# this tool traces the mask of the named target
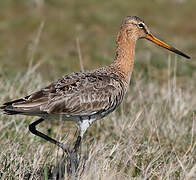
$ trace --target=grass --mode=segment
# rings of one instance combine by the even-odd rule
[[[190,80],[187,84],[176,83],[176,76],[170,77],[170,73],[173,67],[169,66],[168,73],[168,86],[162,85],[155,81],[147,82],[140,76],[131,86],[123,104],[118,110],[106,118],[93,124],[86,134],[83,143],[82,150],[82,158],[86,153],[87,157],[84,171],[81,176],[81,179],[129,179],[133,178],[152,179],[190,179],[195,177],[196,165],[196,145],[195,110],[196,102],[194,96],[196,84],[194,80]],[[28,132],[28,124],[37,118],[18,116],[2,116],[0,130],[1,134],[0,138],[1,144],[0,166],[2,179],[23,179],[28,177],[32,179],[47,177],[50,178],[60,169],[59,163],[62,163],[62,151]],[[6,101],[7,97],[13,98],[22,95],[25,88],[29,89],[38,90],[43,83],[40,74],[32,74],[27,76],[19,76],[15,78],[18,88],[13,82],[3,81],[0,91],[3,95],[2,101]],[[47,133],[47,129],[51,129],[50,135],[67,143],[71,143],[76,130],[73,124],[53,121],[41,123],[40,130]],[[181,85],[190,87],[182,89]]]
[[[114,112],[102,120],[94,123],[89,129],[85,135],[82,148],[82,158],[85,168],[79,167],[80,179],[185,179],[196,179],[196,131],[195,124],[196,102],[195,93],[196,85],[195,60],[196,45],[194,41],[195,37],[195,22],[189,20],[195,17],[194,8],[195,0],[185,1],[163,1],[159,0],[155,1],[126,1],[122,2],[115,0],[110,2],[85,0],[85,2],[65,1],[61,0],[35,1],[25,1],[1,0],[0,5],[0,85],[0,95],[1,103],[24,96],[45,86],[52,80],[56,79],[68,72],[80,70],[79,49],[83,60],[84,69],[90,69],[111,63],[115,48],[115,37],[123,17],[132,14],[142,16],[146,23],[153,27],[153,32],[160,32],[160,36],[171,44],[176,44],[177,48],[185,50],[193,58],[190,62],[173,55],[168,55],[166,51],[160,50],[149,42],[141,41],[137,42],[135,67],[130,87],[122,105]],[[0,179],[51,179],[55,177],[67,177],[65,166],[67,162],[61,150],[39,138],[34,136],[29,131],[27,126],[37,118],[18,116],[7,116],[1,115],[0,128]],[[75,136],[76,127],[73,123],[53,121],[47,121],[38,126],[41,131],[65,143],[71,144]],[[79,38],[79,48],[75,40]]]

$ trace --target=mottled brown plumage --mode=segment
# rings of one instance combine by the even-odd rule
[[[117,37],[117,47],[115,59],[111,65],[94,70],[74,73],[69,74],[39,91],[18,100],[6,103],[1,107],[4,113],[10,115],[19,114],[42,117],[41,119],[30,125],[30,131],[35,134],[63,148],[63,145],[55,140],[41,133],[35,129],[36,125],[46,119],[57,119],[61,118],[67,120],[71,120],[77,123],[79,127],[79,137],[83,136],[88,127],[96,120],[102,118],[114,110],[119,106],[123,99],[128,87],[133,69],[135,48],[136,41],[141,38],[145,38],[167,49],[185,57],[188,58],[190,57],[161,41],[155,37],[141,19],[135,16],[129,16],[124,19]],[[78,139],[76,144],[80,144],[80,138]]]
[[[4,111],[15,111],[21,114],[30,115],[37,115],[41,117],[44,116],[60,115],[66,119],[72,118],[77,118],[77,116],[88,116],[95,115],[101,113],[101,116],[105,116],[107,112],[113,110],[121,102],[125,92],[125,85],[117,73],[111,71],[112,67],[103,67],[93,71],[79,72],[69,74],[60,79],[56,82],[51,84],[45,88],[26,97],[21,99],[16,102],[10,102],[4,104]]]

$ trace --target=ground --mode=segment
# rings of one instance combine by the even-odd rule
[[[0,103],[19,98],[43,87],[67,73],[74,71],[80,71],[81,67],[79,59],[80,54],[84,69],[91,69],[110,64],[113,60],[116,46],[115,42],[116,36],[123,18],[128,15],[136,15],[142,18],[149,27],[158,37],[191,56],[191,60],[187,60],[158,47],[150,42],[143,40],[138,41],[136,49],[136,58],[134,71],[128,92],[121,106],[114,112],[105,118],[96,122],[88,129],[83,141],[81,163],[78,173],[81,179],[190,179],[196,178],[196,99],[195,95],[196,83],[196,46],[195,39],[196,23],[194,19],[196,15],[194,8],[196,4],[194,0],[146,0],[121,1],[117,0],[105,1],[88,0],[84,1],[52,0],[21,0],[17,1],[11,0],[0,0]],[[55,176],[62,177],[67,177],[62,151],[53,145],[31,134],[28,129],[28,125],[37,119],[33,117],[0,115],[0,179],[50,179]],[[65,143],[71,144],[76,137],[76,126],[71,123],[51,120],[41,123],[39,130]]]

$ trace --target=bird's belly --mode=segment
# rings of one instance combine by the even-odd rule
[[[97,120],[101,119],[106,116],[110,113],[114,111],[119,104],[117,105],[112,106],[106,110],[101,110],[92,114],[73,115],[63,114],[43,114],[39,116],[45,119],[53,119],[69,121],[73,121],[77,123],[80,121],[87,120],[89,120],[91,123]]]

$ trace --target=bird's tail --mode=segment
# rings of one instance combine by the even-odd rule
[[[21,103],[25,101],[24,99],[18,99],[16,100],[4,103],[1,107],[0,105],[0,109],[4,110],[3,111],[3,114],[10,115],[21,114],[24,112],[20,111],[20,109],[14,107],[13,104],[17,103]]]

